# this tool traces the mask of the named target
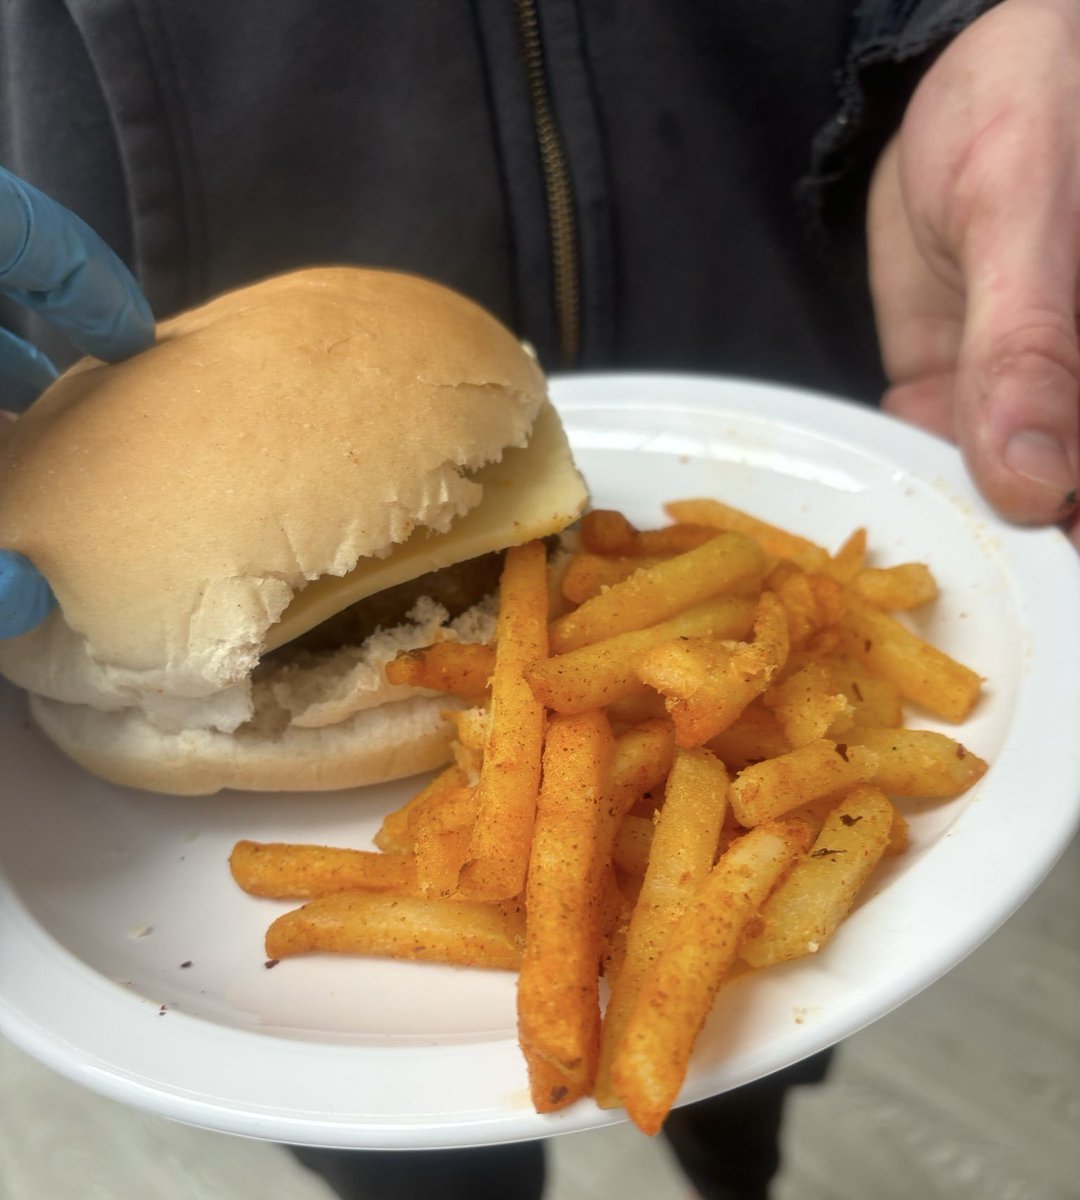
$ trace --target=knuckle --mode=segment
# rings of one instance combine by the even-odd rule
[[[983,356],[986,372],[991,375],[1013,373],[1038,376],[1063,374],[1080,381],[1080,354],[1075,321],[1056,313],[1025,313],[1006,331],[997,335],[986,348]]]

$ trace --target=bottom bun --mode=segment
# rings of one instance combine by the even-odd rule
[[[139,789],[181,795],[208,795],[227,788],[260,791],[322,791],[381,783],[432,769],[450,760],[454,729],[441,713],[460,705],[450,696],[416,697],[365,710],[338,724],[320,728],[285,727],[251,724],[230,734],[206,729],[164,732],[134,708],[108,713],[83,705],[71,705],[31,695],[31,711],[42,731],[68,756],[93,773],[112,782]]]

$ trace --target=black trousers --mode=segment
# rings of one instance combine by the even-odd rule
[[[730,1093],[672,1110],[663,1129],[687,1177],[704,1200],[766,1200],[769,1184],[780,1164],[779,1141],[785,1101],[791,1087],[819,1082],[825,1077],[832,1051],[827,1051]],[[347,1151],[292,1147],[296,1159],[326,1180],[343,1200],[412,1200],[432,1194],[442,1200],[541,1200],[545,1182],[544,1142],[536,1141],[489,1147],[419,1152]]]

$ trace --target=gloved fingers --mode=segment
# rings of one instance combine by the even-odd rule
[[[148,304],[127,267],[84,221],[41,192],[0,167],[0,289],[39,313],[69,336],[80,350],[108,361],[116,361],[148,347],[154,340],[154,320]]]
[[[23,555],[7,550],[0,550],[0,638],[9,638],[28,632],[39,624],[55,606],[56,601],[46,580]]]
[[[7,330],[0,328],[0,401],[7,410],[23,411],[58,375],[56,368],[46,356],[30,344]]]

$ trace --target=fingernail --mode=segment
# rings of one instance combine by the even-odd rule
[[[1005,447],[1004,462],[1012,471],[1045,487],[1063,494],[1076,487],[1076,475],[1063,445],[1056,437],[1045,431],[1028,429],[1013,435]]]

